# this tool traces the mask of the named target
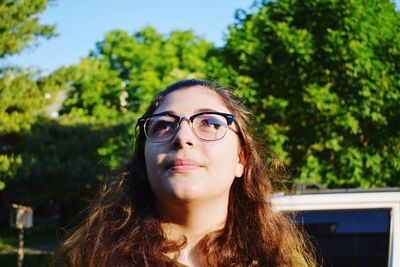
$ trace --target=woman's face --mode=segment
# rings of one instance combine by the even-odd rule
[[[146,168],[149,181],[157,200],[164,204],[173,201],[187,202],[216,199],[221,198],[227,200],[229,196],[229,190],[235,178],[243,175],[243,163],[240,158],[240,148],[239,139],[236,133],[237,128],[233,122],[222,139],[214,141],[206,141],[198,139],[194,133],[188,120],[183,120],[176,135],[172,140],[161,143],[153,143],[147,140],[145,144],[145,154]],[[167,111],[181,117],[189,117],[205,110],[232,113],[227,108],[219,95],[206,87],[196,86],[175,91],[167,95],[162,103],[153,114]]]

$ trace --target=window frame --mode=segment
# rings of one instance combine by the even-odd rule
[[[273,197],[272,202],[275,211],[284,211],[286,212],[303,211],[354,210],[389,209],[390,209],[390,221],[388,267],[400,266],[400,191],[394,192],[377,192],[331,193],[327,192],[323,193],[313,193],[297,195],[286,195],[278,194]]]

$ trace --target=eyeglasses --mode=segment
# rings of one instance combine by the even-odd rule
[[[178,132],[180,125],[183,120],[187,120],[191,124],[193,132],[199,139],[207,141],[213,141],[222,139],[226,134],[227,130],[235,119],[234,115],[220,112],[203,112],[195,114],[188,118],[186,117],[180,117],[167,112],[163,113],[153,114],[149,116],[143,117],[138,120],[139,125],[143,127],[145,135],[150,142],[160,143],[172,140]]]

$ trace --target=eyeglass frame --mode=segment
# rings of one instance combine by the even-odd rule
[[[199,139],[205,141],[216,141],[220,140],[225,137],[227,130],[232,129],[237,135],[237,132],[230,127],[236,120],[234,115],[232,114],[215,111],[207,111],[203,112],[197,113],[189,117],[183,116],[181,117],[177,115],[173,114],[169,112],[164,112],[153,114],[139,118],[138,121],[139,126],[141,126],[146,137],[150,142],[155,143],[162,143],[170,141],[174,139],[179,130],[182,120],[186,120],[191,123],[191,128],[195,136]],[[193,120],[197,117],[206,114],[211,114],[223,116],[227,120],[227,125],[225,134],[221,137],[217,139],[210,140],[204,139],[198,136],[193,126]],[[148,137],[145,128],[147,120],[150,118],[158,116],[163,116],[161,115],[166,115],[172,117],[176,119],[176,127],[174,135],[170,138],[166,140],[160,141],[156,141]]]

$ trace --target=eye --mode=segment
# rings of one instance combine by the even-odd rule
[[[149,135],[153,137],[162,136],[174,131],[176,122],[173,118],[165,117],[155,117],[150,119],[148,123],[147,132]]]
[[[206,127],[218,129],[218,128],[222,126],[221,125],[219,122],[209,118],[207,119],[203,119],[200,124],[201,127]]]
[[[217,130],[221,127],[225,127],[226,123],[226,122],[225,118],[219,115],[211,114],[206,114],[208,115],[203,115],[196,118],[197,120],[197,127],[205,129],[213,129]]]

